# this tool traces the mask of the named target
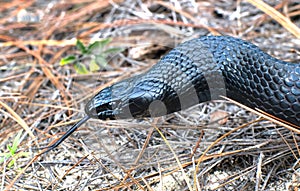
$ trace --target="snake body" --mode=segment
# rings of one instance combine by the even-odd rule
[[[296,64],[282,61],[272,57],[251,43],[235,38],[227,36],[204,36],[181,44],[172,50],[155,65],[145,73],[124,80],[104,89],[94,96],[87,104],[85,110],[89,117],[101,119],[132,118],[144,117],[159,116],[182,110],[196,104],[214,99],[220,99],[220,95],[226,96],[247,106],[260,109],[281,119],[296,125],[300,125],[300,63]]]
[[[144,73],[124,80],[102,90],[95,95],[86,105],[85,109],[86,117],[76,124],[63,136],[55,143],[49,147],[46,152],[56,147],[82,124],[90,118],[103,119],[122,119],[161,116],[184,109],[199,103],[215,99],[220,99],[220,96],[226,96],[251,108],[255,109],[259,109],[267,113],[299,127],[300,121],[300,63],[290,63],[279,60],[262,51],[256,46],[246,41],[228,36],[204,36],[183,43],[172,50],[166,55],[155,65]]]

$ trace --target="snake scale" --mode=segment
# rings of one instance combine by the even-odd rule
[[[183,43],[179,45],[162,58],[157,64],[144,73],[124,80],[102,90],[95,95],[86,105],[85,110],[86,116],[82,119],[69,130],[56,142],[47,149],[46,152],[56,147],[73,132],[90,118],[103,119],[121,119],[151,117],[155,117],[168,114],[188,108],[199,103],[221,98],[219,96],[225,96],[254,109],[259,109],[280,119],[295,125],[299,127],[300,121],[300,63],[291,63],[279,60],[262,51],[256,46],[246,41],[228,36],[204,36]]]

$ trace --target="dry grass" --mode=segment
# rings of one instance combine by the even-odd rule
[[[139,120],[100,121],[92,120],[82,127],[55,150],[42,156],[37,156],[38,152],[32,148],[46,146],[59,137],[78,119],[82,117],[85,103],[96,91],[127,77],[145,71],[170,49],[181,41],[202,35],[213,34],[231,35],[251,41],[273,56],[290,62],[300,62],[300,42],[299,35],[300,15],[300,5],[297,0],[283,1],[268,1],[270,7],[261,4],[261,1],[228,1],[206,0],[197,2],[188,0],[166,1],[101,0],[97,1],[88,0],[80,1],[76,0],[60,2],[27,1],[16,0],[0,2],[0,84],[0,137],[1,153],[8,153],[7,145],[11,145],[18,132],[23,129],[18,150],[18,155],[28,151],[30,155],[18,157],[12,167],[7,164],[14,159],[10,158],[1,164],[1,190],[189,190],[297,190],[299,185],[299,135],[293,131],[264,119],[228,101],[216,101],[205,103],[182,112],[159,118]],[[75,37],[87,43],[93,39],[113,37],[112,46],[125,47],[126,51],[111,58],[108,69],[86,75],[76,74],[71,66],[59,67],[59,60],[64,56],[74,53]],[[221,121],[213,122],[218,116],[224,117]],[[266,11],[267,15],[260,10]]]

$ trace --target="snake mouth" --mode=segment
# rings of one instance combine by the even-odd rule
[[[113,102],[107,102],[109,103],[105,103],[100,106],[96,107],[96,111],[97,113],[101,113],[106,111],[110,111],[113,110],[112,103]]]
[[[107,119],[116,119],[118,114],[117,109],[117,105],[118,105],[120,101],[109,101],[111,102],[104,103],[99,106],[95,107],[95,110],[97,114],[97,118],[100,119],[104,120]]]
[[[104,89],[102,95],[101,93],[99,97],[99,94],[97,95],[86,104],[85,111],[88,115],[88,116],[92,118],[104,120],[109,119],[116,119],[118,103],[119,105],[120,101],[118,100],[114,100],[112,99],[110,91],[108,89]],[[99,99],[94,99],[97,97]]]

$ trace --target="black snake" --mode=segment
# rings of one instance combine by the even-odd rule
[[[85,109],[86,117],[76,124],[62,137],[57,142],[50,146],[46,152],[56,147],[75,130],[86,121],[90,118],[104,119],[120,119],[150,117],[161,116],[184,109],[199,103],[215,99],[220,99],[220,96],[225,96],[252,108],[256,108],[292,124],[299,126],[300,122],[300,63],[291,63],[282,61],[274,58],[261,50],[256,46],[243,40],[227,36],[204,36],[183,43],[172,50],[166,55],[155,65],[146,72],[142,74],[124,80],[102,90],[93,97],[87,104]]]

